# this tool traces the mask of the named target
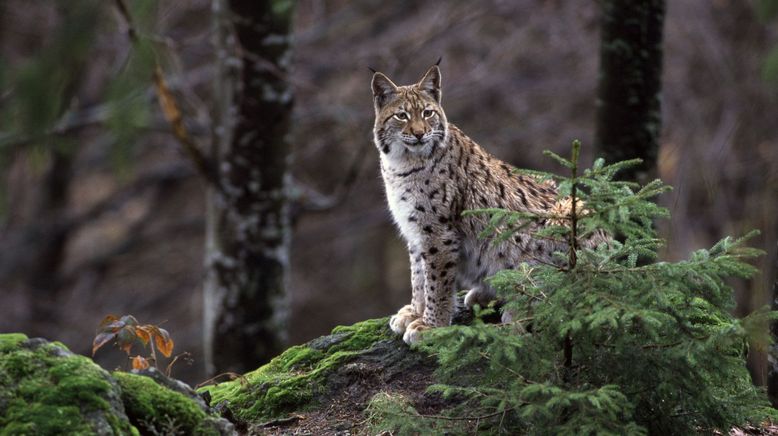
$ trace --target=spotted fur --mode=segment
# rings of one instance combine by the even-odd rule
[[[450,325],[456,285],[463,285],[470,289],[465,300],[468,305],[484,304],[494,298],[495,292],[482,280],[500,270],[514,268],[521,262],[551,262],[553,251],[567,251],[567,246],[563,242],[532,237],[539,226],[549,224],[542,220],[534,222],[505,242],[497,244],[477,236],[486,224],[484,217],[462,215],[462,211],[492,207],[557,216],[570,208],[572,201],[558,202],[554,183],[542,183],[532,177],[516,174],[511,166],[492,156],[447,120],[441,104],[441,75],[438,66],[432,66],[418,83],[407,86],[398,86],[382,73],[375,73],[372,82],[375,109],[374,140],[380,154],[381,172],[391,213],[408,246],[411,268],[412,301],[391,318],[389,326],[408,343],[417,342],[421,332],[429,328]]]

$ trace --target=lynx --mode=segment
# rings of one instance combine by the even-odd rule
[[[530,176],[516,174],[512,167],[489,154],[447,119],[441,104],[441,73],[437,65],[430,68],[417,84],[405,86],[395,85],[386,75],[375,71],[372,81],[375,113],[374,140],[380,155],[380,166],[390,212],[408,246],[411,268],[412,301],[390,318],[390,328],[410,344],[417,342],[425,330],[450,324],[455,298],[455,284],[470,289],[464,298],[467,305],[486,304],[495,297],[495,291],[483,280],[500,270],[515,268],[520,263],[552,262],[553,251],[567,251],[564,242],[532,237],[539,226],[548,225],[542,220],[532,223],[507,241],[499,244],[477,237],[486,224],[484,218],[473,215],[462,215],[462,211],[492,207],[520,211],[550,214],[567,206],[558,201],[554,183],[543,183]]]

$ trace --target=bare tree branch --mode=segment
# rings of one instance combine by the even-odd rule
[[[173,164],[147,173],[140,176],[133,182],[119,189],[108,197],[98,202],[82,213],[72,215],[59,220],[45,231],[41,231],[40,226],[35,225],[29,226],[22,230],[7,235],[1,240],[4,250],[0,251],[0,282],[7,283],[30,269],[36,260],[39,246],[46,246],[49,242],[57,239],[63,235],[71,233],[93,222],[108,212],[120,209],[125,204],[150,188],[168,185],[192,176],[192,170],[185,165],[179,164]]]
[[[343,203],[357,180],[367,154],[369,147],[361,147],[358,151],[351,164],[346,171],[345,175],[332,194],[328,195],[319,192],[311,187],[298,182],[293,182],[292,186],[290,213],[293,224],[302,214],[310,212],[321,212],[329,210]]]
[[[185,126],[180,106],[165,81],[163,73],[158,61],[155,56],[152,78],[160,106],[165,117],[173,129],[173,133],[182,147],[185,154],[191,161],[201,176],[217,189],[221,191],[221,181],[218,175],[214,162],[208,159],[189,134]],[[140,40],[137,33],[131,16],[123,0],[115,0],[116,7],[126,24],[128,37],[133,44],[139,44]]]

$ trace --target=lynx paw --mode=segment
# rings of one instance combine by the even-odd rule
[[[403,334],[408,326],[414,321],[418,319],[420,315],[414,313],[413,309],[411,305],[406,305],[398,311],[398,313],[394,315],[390,318],[389,324],[392,331],[398,334]]]
[[[410,345],[420,342],[423,332],[431,328],[431,327],[423,323],[421,319],[416,319],[408,325],[403,336],[403,341]]]

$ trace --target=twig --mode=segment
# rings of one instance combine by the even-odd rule
[[[181,111],[175,98],[168,88],[161,69],[157,63],[154,70],[153,79],[157,92],[159,102],[166,119],[172,126],[174,135],[182,146],[185,153],[193,163],[201,175],[215,187],[219,188],[220,180],[211,160],[207,160],[186,129]]]
[[[519,407],[530,403],[524,403],[519,406],[499,410],[495,412],[478,416],[464,416],[458,417],[439,415],[414,414],[412,415],[405,413],[401,413],[389,411],[383,411],[382,413],[398,416],[410,416],[428,419],[434,419],[454,421],[478,421],[490,418],[516,410]]]
[[[576,211],[577,201],[577,181],[578,159],[580,151],[580,141],[577,140],[573,141],[572,160],[572,175],[571,198],[572,201],[570,218],[571,220],[571,228],[569,253],[569,268],[574,270],[577,260],[577,252],[578,246],[576,234],[577,232],[577,223],[578,219]]]
[[[173,358],[171,362],[167,365],[166,370],[166,374],[169,378],[171,376],[172,368],[175,363],[182,357],[187,358],[191,356],[191,353],[185,351],[185,352],[180,353]]]
[[[130,40],[134,43],[138,43],[138,36],[135,30],[133,22],[129,11],[126,6],[122,0],[115,0],[116,7],[128,27],[127,33]]]
[[[641,349],[659,349],[672,348],[677,346],[683,344],[683,340],[671,343],[665,344],[646,344],[641,346]],[[617,346],[613,344],[608,344],[594,343],[594,345],[598,347],[613,348],[617,348]],[[697,338],[692,336],[693,339],[699,340],[703,340],[708,338],[708,336]]]
[[[258,424],[257,423],[257,427],[262,427],[281,426],[290,424],[300,420],[304,419],[305,417],[301,415],[291,415],[291,416],[280,418],[275,419]]]
[[[479,354],[485,359],[491,362],[495,363],[505,370],[509,372],[515,376],[519,378],[524,382],[530,384],[538,384],[538,383],[528,379],[522,375],[510,368],[498,362],[493,361],[489,355],[485,352],[479,350]]]
[[[194,388],[196,390],[204,386],[208,385],[212,383],[216,383],[217,379],[227,376],[229,377],[229,381],[232,381],[236,379],[240,380],[241,384],[245,386],[249,383],[245,376],[234,372],[224,372],[210,378],[196,385]]]
[[[114,105],[124,105],[130,98],[135,98],[135,94],[116,100],[100,103],[93,106],[77,109],[71,109],[65,112],[50,128],[32,134],[0,132],[0,147],[9,148],[23,146],[53,135],[63,135],[82,128],[103,123],[111,117]],[[176,89],[186,83],[192,86],[203,83],[206,79],[210,79],[212,66],[203,66],[189,71],[185,79],[179,78],[168,81],[168,85]],[[156,98],[155,86],[151,84],[142,91],[143,98]],[[163,122],[166,128],[170,126],[167,119],[154,119],[150,129],[159,129]],[[189,121],[190,131],[194,130],[195,137],[198,131],[202,131],[205,127],[204,123],[194,123]]]
[[[471,416],[455,417],[439,415],[431,415],[419,414],[418,416],[429,419],[438,419],[456,421],[462,421],[481,420],[490,418],[516,410],[517,407],[511,407],[511,408],[499,410],[495,412],[483,415],[477,416]]]
[[[572,146],[572,156],[571,160],[572,164],[572,177],[571,198],[572,202],[571,209],[571,229],[569,247],[569,258],[568,267],[571,271],[575,268],[577,260],[577,237],[576,239],[577,223],[576,204],[578,200],[577,197],[577,179],[578,161],[580,150],[580,141],[574,140]],[[569,331],[565,336],[563,344],[564,364],[565,371],[563,379],[567,382],[571,382],[572,373],[573,341]]]
[[[532,299],[535,299],[541,302],[545,301],[544,300],[543,298],[536,296],[538,295],[531,294],[526,291],[518,286],[514,287],[514,289],[519,293],[528,297]]]

